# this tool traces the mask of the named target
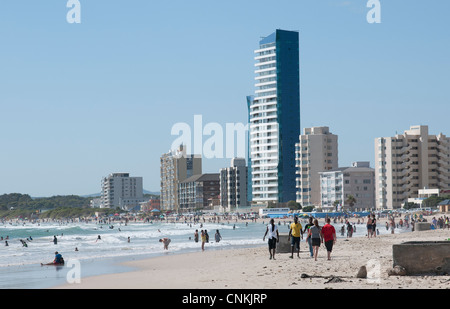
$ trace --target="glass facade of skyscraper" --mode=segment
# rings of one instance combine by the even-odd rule
[[[249,166],[251,170],[252,191],[252,201],[257,202],[287,202],[296,199],[295,147],[300,131],[300,93],[299,70],[299,37],[298,32],[281,30],[277,30],[272,34],[261,40],[255,57],[256,89],[252,100],[247,102],[249,109]]]

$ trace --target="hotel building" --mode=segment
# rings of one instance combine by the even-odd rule
[[[220,193],[220,182],[218,173],[211,174],[201,174],[192,176],[180,182],[178,186],[178,199],[180,212],[189,212],[197,210],[210,209],[210,204],[212,200],[217,199]]]
[[[393,137],[381,137],[375,139],[375,166],[376,188],[376,205],[377,209],[394,209],[401,208],[408,198],[419,198],[419,190],[424,188],[446,190],[450,189],[450,139],[441,133],[438,135],[430,135],[428,132],[428,126],[421,125],[411,127],[402,134],[398,134]]]
[[[321,186],[319,172],[333,170],[338,168],[338,136],[331,133],[328,127],[313,127],[311,128],[305,128],[303,134],[299,136],[299,141],[296,145],[295,151],[296,157],[296,175],[297,173],[296,186],[297,190],[296,201],[303,206],[317,206],[321,205],[321,194],[320,190]]]
[[[202,174],[202,160],[200,155],[187,155],[185,147],[181,145],[176,151],[170,151],[167,153],[162,155],[160,159],[161,190],[160,195],[160,208],[164,211],[174,211],[178,212],[179,208],[178,193],[178,187],[179,183],[194,175]]]
[[[346,167],[318,173],[320,176],[321,206],[324,211],[346,210],[355,211],[371,211],[375,209],[375,187],[374,185],[375,173],[369,162],[354,162],[351,167]],[[347,199],[351,194],[357,202],[352,206],[347,203]]]
[[[125,210],[134,210],[139,208],[141,203],[145,201],[143,194],[143,177],[130,177],[128,173],[114,173],[102,179],[101,205],[105,208],[114,208],[118,207]]]

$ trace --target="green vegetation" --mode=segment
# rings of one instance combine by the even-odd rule
[[[424,208],[428,207],[435,208],[441,202],[445,200],[450,199],[450,195],[445,195],[443,196],[438,196],[440,197],[434,196],[430,197],[426,199],[422,202],[422,207]]]
[[[0,196],[0,210],[21,209],[35,210],[48,209],[52,209],[60,207],[81,207],[81,208],[90,206],[90,201],[94,198],[86,198],[74,195],[64,196],[56,196],[45,198],[32,198],[26,194],[13,193],[11,194],[5,194]]]
[[[353,207],[357,202],[354,196],[352,195],[348,195],[346,202],[346,204],[348,204],[350,208],[350,210],[353,210]]]
[[[64,196],[56,196],[45,198],[32,198],[26,194],[13,193],[9,194],[0,195],[0,218],[8,219],[15,218],[53,219],[68,218],[89,217],[95,215],[96,212],[102,215],[114,214],[121,211],[119,209],[95,208],[90,208],[90,202],[94,197],[83,197],[74,195]]]
[[[302,209],[303,212],[312,212],[314,210],[315,206],[304,206]]]
[[[287,203],[287,207],[288,207],[292,210],[301,210],[302,208],[301,204],[293,200],[292,200]]]

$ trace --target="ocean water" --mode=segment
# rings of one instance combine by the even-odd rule
[[[210,241],[205,246],[205,250],[217,250],[267,245],[263,238],[268,220],[265,222],[247,222],[223,221],[219,223],[201,222],[196,224],[183,222],[171,223],[134,223],[123,224],[115,223],[102,225],[94,223],[24,223],[16,224],[6,223],[0,224],[0,236],[4,238],[0,243],[0,288],[4,289],[13,288],[46,288],[66,283],[72,266],[71,261],[79,261],[81,273],[81,279],[88,276],[127,271],[132,269],[121,265],[120,262],[157,256],[201,251],[201,242],[195,243],[194,238],[195,230],[207,229]],[[56,250],[64,257],[67,266],[41,266],[41,263],[49,263],[53,261]],[[353,237],[361,237],[366,235],[365,225],[358,224]],[[158,240],[165,237],[172,239],[168,250],[163,250],[163,244]],[[380,218],[378,226],[380,234],[391,233],[384,228],[384,221]],[[279,222],[279,231],[288,233],[289,229],[288,224]],[[214,236],[217,229],[223,238],[219,243],[215,243]],[[340,228],[342,224],[336,222],[335,227],[337,231],[338,238],[347,237],[340,234]],[[58,241],[56,245],[52,242],[55,235]],[[25,248],[20,240],[26,241],[27,245]],[[395,233],[409,231],[404,228]],[[299,221],[304,225],[306,221]],[[7,240],[8,246],[4,245]]]

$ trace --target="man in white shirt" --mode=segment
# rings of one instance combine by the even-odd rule
[[[270,259],[272,259],[272,257],[275,261],[276,243],[279,242],[279,235],[277,227],[274,222],[274,221],[273,217],[270,221],[270,223],[267,227],[265,234],[263,238],[263,241],[265,241],[265,238],[268,234],[268,245],[269,247]]]

